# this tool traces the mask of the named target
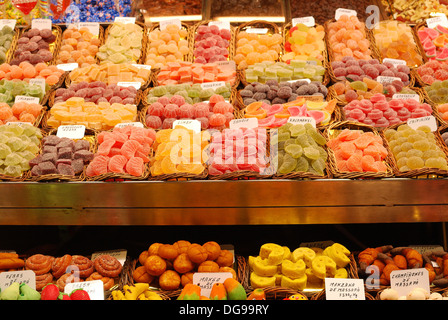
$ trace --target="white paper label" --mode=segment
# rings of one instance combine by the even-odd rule
[[[236,70],[236,66],[235,61],[231,60],[229,61],[219,61],[215,62],[221,69],[222,70],[227,70],[234,71]]]
[[[35,273],[31,270],[24,270],[20,271],[9,271],[1,272],[0,275],[0,289],[3,293],[3,290],[10,286],[12,283],[16,282],[21,283],[25,283],[33,289],[37,288],[36,287],[36,278]]]
[[[182,26],[182,24],[180,19],[169,19],[165,20],[161,20],[159,23],[159,26],[160,30],[165,30],[168,25],[173,25],[171,24],[178,26],[180,29]]]
[[[307,78],[305,78],[301,79],[289,80],[287,82],[293,83],[297,81],[304,81],[308,83],[311,83],[311,80]]]
[[[139,82],[118,82],[117,85],[120,86],[125,87],[129,87],[131,86],[137,89],[137,90],[140,89],[141,85],[141,83]]]
[[[244,30],[248,33],[264,34],[268,33],[269,29],[267,28],[253,28],[249,27],[251,28],[247,28]]]
[[[406,295],[415,288],[420,288],[424,289],[428,292],[430,292],[430,286],[429,281],[428,270],[424,268],[418,268],[414,269],[395,270],[390,273],[390,280],[391,288],[396,290],[401,297]]]
[[[197,133],[201,132],[201,122],[197,120],[175,120],[173,123],[173,128],[175,128],[177,126],[181,126],[186,128],[192,130]]]
[[[133,64],[131,65],[137,68],[142,69],[151,70],[151,66],[150,65],[138,64]]]
[[[115,17],[114,22],[119,22],[125,24],[134,24],[136,22],[136,18],[134,17]]]
[[[102,281],[100,280],[93,280],[91,281],[85,281],[79,282],[67,283],[64,288],[64,293],[69,294],[74,290],[77,289],[82,289],[86,291],[89,295],[90,300],[104,300],[104,285]]]
[[[52,23],[51,19],[32,19],[31,26],[31,28],[36,29],[43,30],[47,29],[51,30],[52,28]]]
[[[209,297],[212,288],[214,283],[222,283],[228,278],[232,278],[232,273],[228,272],[195,272],[193,275],[193,283],[201,287],[201,295],[204,295],[205,297]]]
[[[314,127],[316,127],[316,121],[314,118],[310,117],[305,117],[295,116],[291,116],[293,117],[289,117],[287,122],[289,123],[296,124],[304,124],[309,123]]]
[[[399,99],[404,100],[413,99],[419,102],[420,102],[420,96],[417,94],[401,94],[397,93],[399,94],[395,94],[391,97],[394,99]]]
[[[401,79],[397,77],[382,76],[378,76],[376,79],[376,81],[384,85],[386,84],[390,84],[391,83],[395,80],[397,80],[401,81]]]
[[[144,127],[142,123],[140,122],[127,122],[123,123],[120,123],[115,126],[115,127],[119,128],[123,128],[129,126],[138,127],[143,128]]]
[[[407,124],[413,129],[415,130],[420,127],[423,126],[428,126],[432,132],[438,131],[437,130],[437,125],[436,118],[433,116],[428,116],[424,117],[408,119]]]
[[[36,85],[40,86],[43,92],[47,91],[46,90],[46,84],[45,79],[35,78],[29,80],[29,84]]]
[[[39,104],[40,100],[41,99],[37,97],[25,96],[20,95],[15,97],[15,103],[20,102],[35,103]]]
[[[383,63],[392,63],[394,65],[405,65],[407,64],[405,60],[395,59],[388,58],[384,58],[383,61]]]
[[[325,282],[326,300],[365,300],[365,295],[364,284],[363,279],[356,279],[334,278],[325,278]]]
[[[335,12],[335,18],[336,22],[342,15],[353,16],[357,16],[357,12],[354,10],[342,8],[337,8]]]
[[[202,83],[201,86],[204,89],[211,89],[215,90],[215,89],[226,85],[224,81],[220,81],[218,82],[214,82]]]
[[[432,29],[438,26],[439,25],[444,27],[448,27],[448,20],[446,15],[444,14],[438,14],[438,15],[431,18],[426,19],[426,21],[427,27]]]
[[[229,21],[210,21],[208,24],[208,26],[212,26],[212,25],[220,27],[218,28],[220,29],[226,29],[230,30],[231,26]]]
[[[10,121],[5,124],[6,125],[10,126],[13,125],[23,126],[28,125],[34,125],[30,122],[24,122],[14,121]]]
[[[258,126],[258,119],[256,118],[246,118],[242,119],[234,119],[229,122],[229,128],[231,129],[250,128],[257,128]]]
[[[314,27],[315,25],[315,20],[313,16],[308,16],[306,17],[301,17],[292,19],[292,25],[293,27],[301,23],[305,25],[306,26],[310,27]]]
[[[58,63],[57,68],[62,70],[65,71],[71,71],[79,67],[78,63],[67,63],[65,64],[59,64]]]
[[[16,24],[16,20],[14,19],[0,19],[0,28],[1,30],[4,26],[8,26],[12,28],[13,29],[15,28]]]
[[[100,256],[101,255],[109,255],[116,258],[123,266],[125,262],[127,254],[127,250],[123,249],[119,249],[117,250],[111,250],[96,252],[92,253],[91,258],[92,261],[94,261],[96,257]]]
[[[58,127],[57,132],[57,136],[61,138],[64,137],[72,139],[82,139],[84,136],[86,127],[83,125],[63,125]]]
[[[100,35],[99,34],[100,27],[99,23],[91,22],[81,22],[77,23],[77,29],[86,28],[90,31],[89,32],[96,36]]]

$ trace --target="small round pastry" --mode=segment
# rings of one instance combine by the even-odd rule
[[[55,258],[50,256],[41,254],[34,254],[25,260],[25,268],[29,270],[33,270],[36,275],[41,275],[49,272],[51,270],[53,259]]]
[[[231,267],[220,267],[218,272],[228,272],[232,273],[232,278],[236,280],[237,279],[237,275],[235,270]]]
[[[141,265],[144,265],[144,262],[149,255],[149,254],[148,250],[144,250],[146,251],[142,251],[139,256],[138,260]]]
[[[97,272],[106,277],[114,278],[119,276],[122,270],[122,266],[118,259],[113,256],[106,254],[101,254],[94,259],[94,267]]]
[[[184,287],[189,283],[193,283],[193,272],[188,272],[186,273],[181,275],[181,283],[182,287]]]
[[[134,270],[132,275],[135,282],[142,283],[151,283],[154,279],[155,278],[151,275],[147,273],[145,266],[139,266]]]
[[[56,284],[59,288],[60,291],[63,292],[66,284],[71,283],[84,281],[76,274],[68,273],[66,273],[60,277],[56,282]]]
[[[159,278],[159,285],[161,289],[166,290],[175,290],[179,288],[181,281],[180,275],[175,271],[171,270],[167,270],[161,274]]]
[[[72,258],[72,262],[68,269],[70,269],[70,273],[74,273],[78,275],[81,278],[86,278],[91,275],[94,271],[94,266],[92,261],[88,258],[84,256],[80,255],[73,255]]]
[[[114,279],[110,277],[106,277],[100,274],[99,272],[95,271],[87,278],[86,277],[86,281],[100,280],[103,282],[103,286],[104,290],[109,290],[114,286],[115,282],[115,280]]]
[[[178,257],[174,260],[173,264],[174,270],[181,274],[188,272],[194,269],[195,268],[195,264],[191,261],[186,253],[183,253],[178,255]]]
[[[65,256],[55,258],[52,264],[51,271],[53,275],[55,278],[59,278],[61,276],[65,273],[66,273],[67,267],[71,264],[72,258],[72,256],[68,254],[63,255]]]
[[[189,241],[185,240],[180,240],[176,242],[172,245],[178,250],[178,254],[185,253],[186,253],[188,249],[191,244]]]
[[[148,249],[148,254],[151,255],[158,255],[158,251],[159,247],[163,244],[161,243],[154,243],[150,245]]]
[[[35,278],[36,282],[36,286],[35,288],[37,291],[41,291],[45,286],[53,281],[53,274],[49,272],[44,274],[38,275],[37,274]]]
[[[223,249],[225,250],[221,250],[219,257],[214,261],[221,267],[228,267],[232,265],[233,263],[233,254],[229,250]]]
[[[144,265],[148,273],[153,276],[160,276],[165,270],[166,272],[167,265],[166,261],[159,256],[157,255],[150,255],[146,260]]]
[[[213,241],[208,241],[202,245],[206,250],[208,255],[207,260],[214,260],[218,258],[220,253],[221,249],[220,245],[217,242]]]
[[[220,267],[217,263],[213,261],[208,260],[206,261],[205,261],[198,266],[198,272],[218,272]]]
[[[161,246],[160,244],[158,251],[158,255],[162,258],[170,261],[174,261],[174,260],[178,255],[178,251],[176,247],[170,244],[162,244]]]
[[[207,260],[207,256],[208,256],[206,249],[202,246],[198,244],[193,244],[188,248],[187,252],[189,259],[193,262],[197,264],[199,264]]]

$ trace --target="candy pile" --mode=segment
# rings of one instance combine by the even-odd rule
[[[405,65],[395,65],[389,62],[381,63],[376,59],[364,60],[361,59],[357,60],[351,57],[346,56],[337,61],[330,62],[335,77],[341,80],[346,79],[350,81],[356,81],[361,80],[366,77],[376,80],[379,76],[386,77],[391,77],[398,78],[403,84],[403,86],[408,86],[410,82],[410,68]]]
[[[387,150],[384,146],[381,136],[377,135],[370,131],[366,131],[351,129],[343,129],[334,137],[329,139],[327,145],[333,152],[337,170],[344,172],[387,172],[387,167],[384,162],[384,160],[388,154]]]
[[[20,102],[16,102],[11,106],[6,103],[0,103],[0,124],[2,125],[9,122],[28,122],[34,125],[37,119],[42,112],[43,106],[39,104],[34,103]]]
[[[370,48],[370,42],[367,37],[365,23],[361,22],[357,16],[353,16],[341,15],[339,20],[329,23],[326,31],[329,48],[333,53],[333,61],[339,61],[346,57],[353,57],[358,60],[358,59],[367,60],[371,59],[372,52]]]
[[[91,146],[89,141],[84,139],[77,140],[73,140],[69,138],[61,138],[55,135],[48,135],[43,138],[42,141],[41,153],[36,157],[30,160],[29,164],[31,168],[31,175],[38,176],[53,174],[57,174],[71,176],[79,175],[84,170],[84,166],[88,164],[92,160],[94,156],[90,150]]]
[[[104,102],[126,104],[135,104],[136,101],[137,91],[134,86],[125,87],[114,84],[108,84],[99,81],[89,82],[84,82],[72,83],[66,88],[59,88],[55,90],[54,101],[53,103],[65,102],[72,97],[77,97],[84,98],[84,102],[92,102],[96,104],[100,102]]]
[[[252,102],[261,101],[268,104],[281,104],[295,100],[300,96],[314,95],[315,96],[321,96],[325,99],[328,92],[328,88],[319,82],[309,82],[300,80],[293,82],[279,82],[276,80],[269,80],[264,83],[253,82],[245,86],[239,93],[243,100],[244,105],[250,105]]]
[[[290,60],[296,60],[313,61],[322,66],[324,59],[324,53],[326,48],[325,41],[325,32],[324,27],[320,25],[313,27],[309,27],[301,23],[299,23],[288,30],[285,43],[285,54],[281,56],[282,61],[287,62]]]
[[[35,65],[41,62],[49,63],[54,59],[53,52],[54,48],[51,48],[54,44],[56,37],[52,30],[48,29],[38,30],[40,29],[31,28],[21,34],[19,38],[14,52],[14,56],[10,63],[12,65],[17,65],[24,61],[27,61],[32,64]]]
[[[30,84],[26,81],[22,80],[10,80],[2,79],[0,82],[0,102],[6,103],[12,106],[15,101],[15,96],[24,96],[37,97],[41,101],[45,94],[45,93],[42,89],[42,87],[38,85]]]
[[[388,129],[383,133],[388,142],[391,152],[392,152],[399,170],[403,172],[416,169],[429,168],[434,168],[447,170],[448,166],[445,154],[436,143],[436,139],[434,135],[427,126],[422,126],[416,129],[412,129],[409,125],[404,124],[395,129]]]
[[[347,120],[358,122],[374,126],[375,127],[385,127],[409,120],[407,119],[424,117],[432,114],[432,107],[426,103],[421,103],[413,99],[392,99],[388,101],[384,95],[380,93],[375,93],[370,99],[354,100],[343,107],[344,114]]]
[[[27,61],[23,61],[18,65],[13,65],[6,63],[0,65],[0,79],[14,80],[12,79],[29,81],[31,79],[44,79],[46,84],[50,86],[54,85],[59,82],[60,79],[65,72],[61,69],[60,69],[55,65],[48,65],[43,62],[38,63],[34,65]]]
[[[146,54],[146,64],[151,66],[153,68],[160,68],[168,62],[181,61],[188,55],[190,49],[188,39],[187,40],[188,33],[187,29],[181,28],[176,24],[168,24],[165,29],[161,30],[159,28],[151,30],[148,34],[148,48]]]
[[[253,64],[247,67],[245,71],[245,78],[247,83],[255,82],[259,82],[263,83],[270,80],[284,81],[288,81],[302,79],[308,79],[311,81],[323,82],[323,77],[325,73],[325,68],[321,65],[308,63],[304,60],[290,60],[289,63],[281,62],[265,61]]]
[[[269,165],[267,159],[267,133],[266,129],[250,129],[243,128],[239,129],[225,129],[221,132],[212,132],[211,141],[209,145],[210,157],[208,163],[208,175],[219,175],[227,173],[231,173],[241,171],[250,171],[255,173],[264,174]]]
[[[0,64],[5,63],[7,58],[6,56],[11,46],[13,39],[15,35],[15,31],[10,27],[5,25],[0,31]]]
[[[196,133],[183,127],[178,126],[173,129],[165,129],[157,131],[156,136],[156,140],[154,144],[155,154],[150,166],[151,175],[156,177],[165,174],[188,174],[199,175],[203,173],[206,168],[205,164],[208,159],[206,157],[206,149],[209,144],[210,135],[208,131],[203,131]]]
[[[278,61],[282,50],[281,45],[283,40],[281,35],[276,33],[272,34],[267,33],[263,34],[259,34],[246,31],[241,31],[236,33],[236,46],[234,60],[239,69],[244,69],[253,64],[266,61]]]
[[[435,60],[430,60],[416,69],[418,74],[423,82],[430,85],[437,80],[443,81],[444,80],[448,80],[448,64]]]
[[[444,61],[448,59],[448,48],[444,45],[448,44],[448,29],[440,25],[439,25],[434,28],[422,27],[417,31],[417,33],[427,59],[431,61],[434,60],[440,61]]]
[[[144,172],[144,165],[149,162],[153,143],[156,137],[156,133],[153,129],[149,129],[132,126],[126,126],[122,128],[116,127],[109,131],[102,131],[97,136],[98,147],[95,153],[95,156],[86,169],[86,176],[91,177],[108,173],[127,174],[138,177],[142,176]]]
[[[86,102],[84,98],[76,97],[70,97],[67,101],[56,103],[51,107],[47,121],[47,126],[51,128],[56,128],[62,125],[68,125],[77,124],[84,125],[88,128],[100,130],[109,130],[116,126],[117,124],[129,122],[135,122],[137,118],[137,107],[133,104],[127,104],[103,102],[96,104],[92,102]]]
[[[297,172],[306,172],[321,176],[325,174],[327,156],[327,152],[324,147],[327,141],[311,124],[294,124],[288,123],[278,128],[278,167],[277,174],[282,175]]]
[[[216,25],[199,25],[194,36],[194,49],[193,54],[194,58],[194,62],[201,63],[205,63],[221,61],[226,61],[229,56],[229,44],[231,40],[231,33],[229,29],[221,28]]]
[[[448,103],[448,79],[442,81],[438,80],[434,81],[430,86],[426,86],[423,88],[431,101],[437,104],[441,104]]]
[[[200,121],[202,129],[222,129],[228,126],[230,121],[234,119],[234,109],[232,104],[228,102],[220,95],[211,95],[209,102],[200,102],[193,104],[187,103],[184,97],[179,95],[174,95],[169,98],[164,96],[157,99],[157,101],[148,106],[147,112],[145,118],[145,123],[147,127],[155,129],[167,129],[172,128],[174,121],[182,119],[194,119]]]

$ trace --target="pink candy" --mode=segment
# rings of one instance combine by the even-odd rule
[[[195,36],[195,41],[193,54],[195,58],[195,62],[200,63],[205,63],[221,61],[226,61],[229,55],[229,43],[231,36],[230,30],[225,29],[221,29],[214,25],[210,26],[202,25],[198,27],[197,32]]]

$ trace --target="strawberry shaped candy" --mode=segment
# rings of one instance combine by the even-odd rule
[[[88,292],[83,289],[74,289],[70,294],[71,301],[72,300],[90,300],[90,296],[89,296]]]
[[[48,284],[42,289],[41,296],[41,300],[58,300],[59,294],[60,294],[58,286],[57,286],[54,284]]]

